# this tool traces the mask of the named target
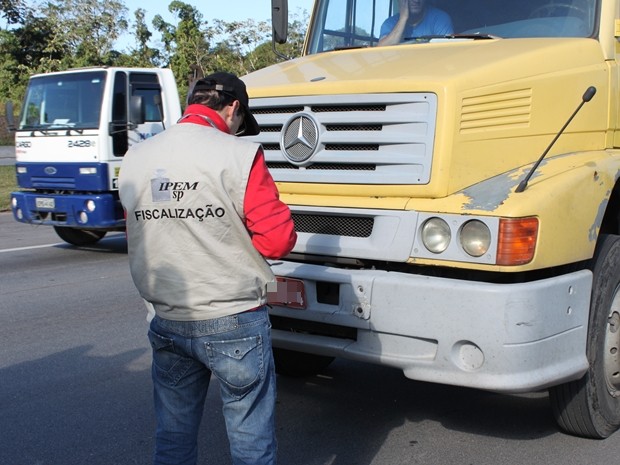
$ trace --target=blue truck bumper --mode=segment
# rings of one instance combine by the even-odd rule
[[[84,229],[100,229],[109,230],[122,229],[125,224],[121,206],[117,198],[112,193],[96,194],[42,194],[35,192],[20,191],[11,193],[11,206],[14,217],[17,221],[25,223],[56,226],[73,227]]]

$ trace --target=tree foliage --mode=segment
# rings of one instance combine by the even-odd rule
[[[170,67],[175,74],[181,97],[185,98],[190,76],[218,71],[227,71],[243,75],[280,61],[271,48],[271,23],[252,19],[230,22],[211,18],[208,22],[196,8],[179,0],[172,0],[168,8],[175,21],[169,24],[161,15],[155,15],[149,29],[146,19],[146,11],[140,8],[133,12],[133,21],[127,18],[128,11],[122,0],[46,0],[39,2],[24,0],[0,0],[0,16],[7,27],[0,30],[0,95],[2,99],[21,100],[28,78],[32,74],[78,67],[107,65],[112,66]],[[289,43],[278,47],[281,53],[293,57],[300,55],[308,16],[304,11],[293,15],[289,28]],[[120,51],[115,48],[119,38],[128,36],[134,39],[127,50]]]
[[[210,30],[203,19],[203,15],[194,7],[177,0],[173,0],[169,6],[169,11],[178,19],[178,23],[174,25],[165,22],[160,14],[154,17],[153,24],[161,35],[168,63],[175,75],[180,94],[183,99],[186,95],[188,88],[188,78],[192,73],[192,66],[197,65],[202,68],[208,56],[210,43]]]
[[[129,53],[126,60],[119,61],[123,66],[146,67],[160,66],[162,59],[162,55],[159,49],[150,47],[149,43],[153,35],[145,21],[145,9],[139,8],[134,13],[135,21],[133,25],[133,30],[131,34],[135,37],[136,45],[130,48]]]
[[[26,8],[25,7],[23,0],[0,0],[0,14],[4,17],[8,24],[15,24],[20,22]]]
[[[121,1],[117,0],[49,0],[42,8],[43,15],[47,17],[52,27],[53,34],[47,46],[51,51],[62,53],[62,59],[58,62],[48,64],[49,70],[83,66],[104,65],[113,65],[119,54],[114,49],[114,43],[129,28],[126,16],[127,9]]]

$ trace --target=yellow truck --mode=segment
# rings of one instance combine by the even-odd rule
[[[245,76],[261,133],[253,138],[263,145],[267,163],[284,199],[291,207],[299,239],[292,255],[271,264],[279,283],[270,295],[276,361],[280,372],[300,375],[320,371],[336,356],[395,367],[412,379],[512,394],[548,389],[552,408],[560,427],[569,434],[604,439],[620,427],[620,130],[620,2],[616,0],[524,0],[516,2],[481,0],[409,0],[410,18],[449,17],[450,31],[433,32],[412,20],[394,45],[378,44],[402,11],[397,0],[315,0],[302,57]],[[273,0],[274,39],[281,43],[286,37],[287,0]]]

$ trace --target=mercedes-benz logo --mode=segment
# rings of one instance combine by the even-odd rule
[[[282,131],[281,144],[285,157],[295,164],[300,164],[310,159],[316,151],[318,144],[318,137],[319,133],[317,124],[313,117],[307,114],[298,114],[286,123]]]

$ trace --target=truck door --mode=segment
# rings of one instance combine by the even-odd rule
[[[112,138],[112,150],[115,157],[123,157],[130,146],[140,142],[154,135],[163,130],[163,111],[157,102],[161,102],[161,87],[157,74],[145,72],[136,72],[116,71],[114,78],[112,113],[112,120],[110,126],[110,134]],[[131,121],[129,108],[132,97],[141,97],[142,122],[138,124]]]
[[[144,122],[137,125],[130,125],[130,129],[128,132],[129,146],[147,139],[155,135],[163,130],[163,110],[161,92],[161,87],[158,77],[155,73],[135,72],[129,73],[129,84],[130,98],[139,97],[141,100]]]

